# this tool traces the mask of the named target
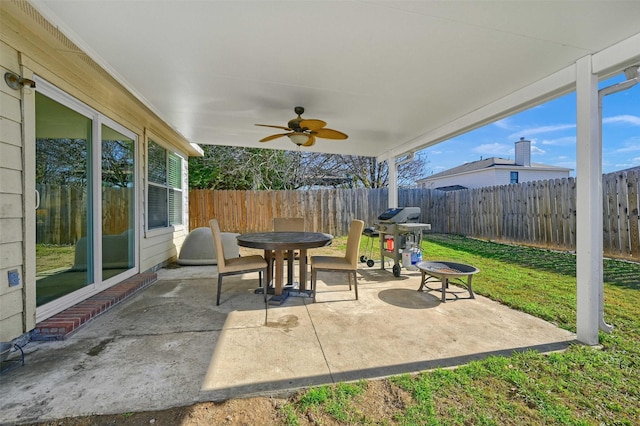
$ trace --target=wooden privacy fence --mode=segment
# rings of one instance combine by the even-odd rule
[[[35,186],[39,194],[40,202],[36,214],[36,241],[43,244],[66,245],[75,244],[79,239],[87,235],[87,206],[88,202],[86,188],[81,186],[40,184]],[[133,188],[116,188],[102,187],[102,229],[103,235],[116,235],[128,230],[132,225],[132,214],[128,208],[133,202]]]
[[[416,206],[421,208],[421,222],[431,223],[432,232],[457,234],[472,237],[563,250],[574,251],[576,246],[576,180],[572,178],[446,192],[427,189],[400,189],[398,195],[398,206]],[[325,232],[335,235],[347,235],[350,219],[357,218],[364,220],[367,227],[377,222],[377,216],[387,209],[387,189],[329,189],[308,191],[230,191],[190,190],[189,209],[190,229],[208,225],[208,219],[217,218],[223,230],[231,232],[252,232],[272,229],[273,217],[306,217],[307,230]],[[607,174],[603,178],[603,249],[606,256],[638,260],[640,256],[639,206],[640,174],[637,170]]]
[[[273,217],[304,217],[306,230],[314,232],[326,232],[335,235],[347,235],[351,219],[358,218],[373,224],[379,214],[387,208],[387,189],[370,190],[366,189],[333,189],[335,190],[287,191],[246,191],[224,190],[191,190],[189,196],[189,229],[207,226],[210,219],[217,218],[223,231],[240,233],[272,230]]]

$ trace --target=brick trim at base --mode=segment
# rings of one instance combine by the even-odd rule
[[[35,328],[31,333],[31,340],[37,341],[50,340],[63,340],[91,320],[101,314],[107,311],[139,291],[145,288],[157,280],[157,274],[153,273],[142,273],[134,276],[103,291],[45,320],[37,324]]]

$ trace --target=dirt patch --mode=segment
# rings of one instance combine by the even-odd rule
[[[295,395],[288,399],[265,397],[234,399],[218,403],[208,402],[158,411],[79,417],[29,424],[33,426],[106,426],[110,425],[137,426],[162,426],[243,425],[287,425],[286,412],[283,408],[289,404],[294,408],[300,395]],[[411,396],[387,380],[368,381],[366,392],[352,398],[352,410],[358,413],[358,417],[367,419],[372,424],[395,424],[393,416],[405,410],[412,402]],[[337,425],[342,424],[320,409],[309,409],[302,413],[294,412],[300,425]]]

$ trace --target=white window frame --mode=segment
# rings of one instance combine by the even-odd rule
[[[140,184],[137,178],[139,167],[138,138],[137,134],[108,117],[61,89],[36,75],[37,91],[64,106],[92,120],[92,148],[91,159],[93,174],[91,183],[93,194],[91,206],[94,224],[100,222],[102,215],[101,184],[101,174],[102,168],[101,157],[98,153],[101,145],[101,128],[103,124],[131,138],[134,142],[134,160],[136,179],[136,192],[134,198],[134,206],[138,205],[138,193]],[[93,274],[93,281],[85,287],[42,306],[36,308],[36,321],[39,322],[53,315],[138,273],[140,265],[139,250],[139,213],[135,208],[134,229],[135,234],[134,243],[134,266],[127,271],[103,281],[102,272],[102,227],[94,225],[92,247],[94,269]]]
[[[184,222],[188,220],[186,205],[186,201],[188,194],[187,182],[186,177],[187,157],[181,153],[171,148],[169,144],[149,130],[145,130],[145,182],[144,186],[145,196],[145,231],[147,236],[151,236],[183,229],[187,226]],[[150,205],[149,200],[149,186],[153,186],[181,192],[181,196],[179,202],[181,214],[181,223],[171,224],[169,217],[167,217],[167,226],[149,227],[149,209]],[[167,155],[167,183],[164,185],[153,182],[149,179],[149,148],[151,142],[166,150]],[[180,158],[180,176],[181,188],[175,188],[169,185],[169,159],[170,153]],[[170,211],[169,206],[169,197],[167,197],[167,214],[169,215]]]

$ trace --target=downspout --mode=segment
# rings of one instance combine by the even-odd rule
[[[602,123],[603,101],[604,96],[626,90],[636,85],[639,81],[638,72],[640,68],[640,65],[635,65],[625,69],[624,73],[627,80],[605,88],[601,89],[598,91],[599,139],[600,146],[602,146]],[[611,325],[606,323],[604,319],[604,295],[603,280],[600,281],[599,296],[599,329],[608,333],[612,331],[614,327]]]

